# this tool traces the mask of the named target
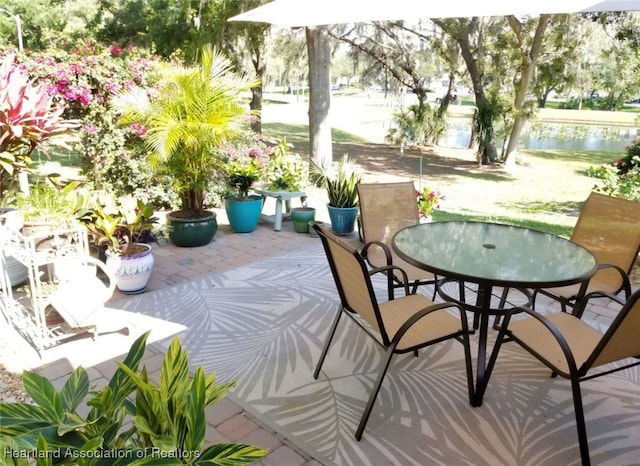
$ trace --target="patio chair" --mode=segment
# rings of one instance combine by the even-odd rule
[[[626,300],[631,295],[631,287],[628,275],[632,270],[640,249],[640,203],[592,192],[585,202],[570,239],[574,242],[588,249],[598,260],[598,271],[590,280],[584,294],[598,292],[615,295],[623,291]],[[533,295],[534,307],[537,293],[543,294],[560,302],[562,310],[566,312],[568,306],[573,307],[580,296],[580,283],[572,286],[534,290]]]
[[[546,315],[542,315],[528,308],[515,308],[507,313],[499,334],[487,368],[486,381],[488,381],[502,344],[506,341],[514,340],[553,371],[553,375],[559,375],[571,380],[580,452],[583,466],[590,464],[589,452],[580,385],[581,382],[639,365],[640,361],[627,359],[640,357],[640,290],[637,290],[626,302],[606,332],[602,333],[572,314],[562,312]],[[615,367],[602,368],[598,373],[586,375],[591,369],[623,360],[628,360],[622,365],[616,364]],[[590,298],[603,296],[600,291],[585,296],[580,307],[584,308]],[[517,320],[511,320],[512,315],[521,310],[530,316]],[[610,294],[606,296],[621,304],[625,302],[618,297]],[[478,390],[484,391],[486,385]]]
[[[423,295],[410,293],[405,274],[397,266],[387,265],[369,271],[363,257],[356,249],[316,223],[313,227],[320,236],[340,298],[340,304],[313,375],[317,379],[341,318],[343,314],[349,317],[379,345],[386,350],[386,355],[380,366],[379,372],[355,435],[356,440],[360,440],[387,370],[394,355],[413,351],[417,357],[419,349],[452,338],[461,342],[464,347],[469,396],[470,402],[473,396],[472,371],[467,321],[463,308],[453,303],[435,304]],[[403,277],[405,296],[395,299],[390,296],[388,301],[378,302],[370,277],[378,272],[399,272]],[[387,274],[387,280],[391,280],[391,275]],[[378,243],[381,247],[386,248],[383,243]],[[365,250],[371,245],[366,243]]]
[[[357,186],[360,209],[361,234],[364,243],[379,242],[385,244],[388,248],[376,247],[370,247],[363,256],[371,267],[377,267],[393,264],[404,270],[412,287],[413,294],[420,285],[434,284],[433,300],[435,298],[437,278],[434,274],[409,264],[396,255],[391,246],[393,235],[402,228],[420,223],[417,205],[416,190],[412,181],[406,182],[380,183],[358,183]],[[401,280],[402,276],[399,271],[394,271],[392,286],[396,289],[404,286]]]

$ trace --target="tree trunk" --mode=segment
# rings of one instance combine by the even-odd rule
[[[263,88],[262,84],[251,89],[252,94],[252,98],[250,103],[250,107],[251,111],[256,110],[256,113],[253,117],[251,121],[251,129],[257,134],[262,134],[261,125],[262,97],[263,97]]]
[[[256,112],[251,121],[251,128],[257,135],[262,133],[261,125],[262,119],[261,114],[262,110],[263,88],[263,79],[265,72],[266,65],[263,59],[262,50],[256,47],[252,56],[252,61],[257,79],[260,79],[260,85],[252,88],[251,90],[252,94],[252,98],[250,104],[250,109]]]
[[[471,45],[471,38],[475,36],[480,26],[480,20],[477,16],[463,22],[451,23],[446,20],[438,19],[433,19],[433,22],[437,25],[447,34],[455,40],[460,48],[460,52],[466,65],[472,84],[475,98],[476,108],[487,104],[488,100],[484,91],[484,70],[481,65],[481,61],[483,45],[483,36],[480,32],[477,36],[475,44]],[[478,160],[484,163],[492,163],[497,161],[497,152],[494,139],[486,140],[481,143],[479,141],[474,141],[478,132],[478,128],[473,123],[472,138],[469,145],[471,148],[475,142],[479,142],[478,143]],[[492,121],[485,121],[490,127],[491,132],[493,134]]]
[[[327,168],[333,163],[332,151],[331,128],[329,117],[331,90],[330,67],[330,49],[326,27],[306,27],[306,38],[309,66],[309,126],[310,148],[311,157],[322,167]]]
[[[543,40],[544,34],[551,18],[551,15],[540,15],[533,40],[529,51],[524,50],[525,44],[525,40],[518,20],[511,16],[508,17],[509,23],[517,38],[522,52],[522,65],[520,79],[516,87],[516,92],[514,100],[514,109],[516,113],[513,126],[510,133],[504,157],[504,162],[506,166],[515,163],[514,158],[521,134],[525,126],[528,119],[527,111],[525,107],[526,95],[535,70],[536,61],[543,47]]]

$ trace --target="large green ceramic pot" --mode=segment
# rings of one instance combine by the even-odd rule
[[[230,196],[225,199],[225,208],[232,230],[237,233],[241,233],[252,232],[256,227],[260,218],[263,201],[262,197],[257,195],[251,195],[244,199],[240,199],[235,196]]]
[[[174,245],[181,247],[194,247],[203,246],[211,242],[217,231],[217,220],[215,212],[205,211],[208,216],[201,218],[183,218],[181,210],[167,214],[166,220],[169,232],[169,238]]]

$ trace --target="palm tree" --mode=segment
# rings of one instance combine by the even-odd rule
[[[204,194],[211,180],[216,178],[224,169],[224,157],[217,148],[241,134],[242,119],[248,112],[241,103],[241,93],[259,85],[259,81],[252,80],[234,71],[229,60],[211,46],[204,46],[200,52],[200,65],[193,67],[175,67],[167,69],[158,90],[133,89],[119,95],[113,100],[113,106],[122,114],[121,123],[140,123],[147,129],[145,140],[150,152],[149,161],[159,172],[168,174],[173,179],[173,185],[181,199],[181,218],[201,218],[210,214],[203,208]]]

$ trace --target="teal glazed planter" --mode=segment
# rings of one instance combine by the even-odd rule
[[[354,231],[356,219],[358,214],[358,207],[342,208],[327,205],[333,232],[338,235],[346,235]]]
[[[218,229],[216,212],[206,211],[208,215],[202,218],[180,218],[180,211],[168,213],[166,217],[170,239],[173,244],[180,247],[197,247],[207,245],[214,237]]]
[[[315,217],[315,208],[309,207],[302,207],[298,208],[293,208],[291,211],[291,218],[295,231],[299,233],[309,233],[309,223],[314,221]]]
[[[245,233],[252,232],[256,227],[259,221],[263,203],[262,197],[257,195],[251,195],[246,199],[241,200],[234,197],[227,197],[225,200],[225,208],[230,225],[233,231],[237,233]]]

